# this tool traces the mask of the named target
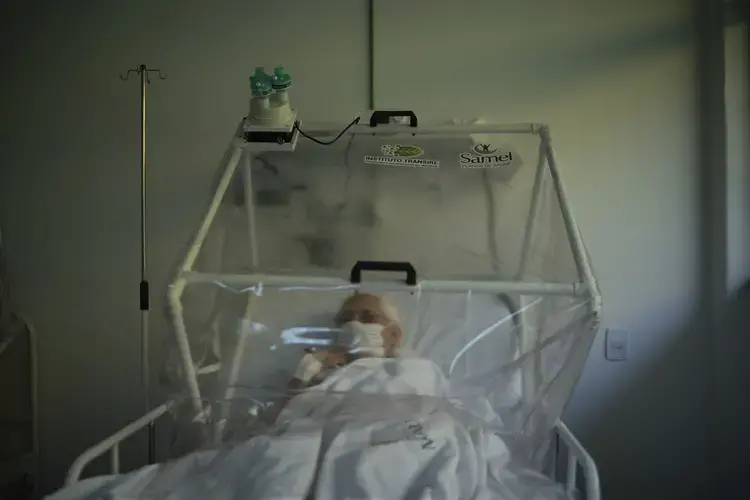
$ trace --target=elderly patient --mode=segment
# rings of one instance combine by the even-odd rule
[[[343,347],[334,347],[306,352],[289,386],[293,390],[300,390],[320,383],[332,370],[363,357],[394,357],[402,339],[402,332],[396,307],[386,297],[365,293],[356,293],[344,301],[334,320],[336,326],[351,335],[355,342],[355,348],[351,350]]]

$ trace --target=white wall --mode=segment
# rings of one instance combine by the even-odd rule
[[[138,84],[121,82],[116,74],[142,61],[169,70],[169,80],[151,85],[149,222],[151,282],[158,303],[176,258],[194,229],[207,198],[211,177],[247,99],[247,77],[254,65],[284,63],[296,80],[295,100],[306,116],[344,121],[366,105],[366,46],[364,1],[285,1],[286,24],[277,28],[274,9],[261,10],[239,0],[213,3],[139,0],[115,6],[105,2],[74,2],[37,9],[28,1],[4,19],[15,26],[3,32],[16,78],[4,82],[0,213],[19,299],[41,330],[42,467],[46,488],[58,485],[67,466],[82,449],[139,414],[138,335]],[[599,338],[566,418],[600,463],[606,498],[656,497],[667,490],[672,498],[702,498],[704,437],[688,432],[707,425],[699,335],[690,328],[698,293],[698,191],[696,179],[695,49],[690,0],[648,1],[482,2],[376,0],[375,106],[413,108],[422,119],[481,116],[500,121],[549,122],[572,200],[598,272],[606,302],[605,324],[631,330],[630,360],[620,363],[605,362]],[[144,442],[128,449],[129,463],[144,459]],[[154,326],[157,333],[165,328],[157,302]]]
[[[750,127],[748,123],[748,58],[746,41],[747,29],[744,25],[727,29],[725,36],[726,78],[726,89],[728,173],[727,185],[728,189],[728,277],[730,289],[734,290],[750,278],[750,153],[749,149]]]

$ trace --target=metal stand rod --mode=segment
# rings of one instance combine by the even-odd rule
[[[146,254],[147,246],[146,215],[147,211],[146,176],[146,112],[148,73],[145,66],[141,64],[140,68],[141,92],[141,270],[140,293],[141,327],[141,342],[142,386],[145,412],[151,411],[150,396],[149,324],[150,300],[149,286],[147,278],[147,258]],[[155,464],[155,425],[152,420],[148,426],[148,464]]]
[[[140,78],[140,91],[141,105],[140,109],[141,125],[141,149],[140,182],[141,186],[140,203],[141,273],[139,291],[139,297],[141,316],[141,379],[144,409],[145,413],[151,411],[150,394],[150,359],[149,347],[150,343],[149,328],[150,298],[149,284],[147,277],[147,230],[146,226],[147,214],[147,187],[146,134],[147,110],[147,87],[150,82],[149,72],[158,72],[160,80],[166,79],[158,69],[149,69],[146,65],[141,65],[136,69],[129,70],[125,76],[121,75],[122,80],[127,81],[131,73],[137,73]],[[148,463],[152,464],[156,462],[155,443],[155,425],[152,420],[148,425]]]

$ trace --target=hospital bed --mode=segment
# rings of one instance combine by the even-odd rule
[[[165,465],[147,467],[125,476],[119,492],[131,499],[176,492],[180,485],[163,479],[181,469],[180,481],[208,497],[223,498],[216,480],[228,471],[210,468],[228,461],[221,450],[246,448],[256,454],[258,441],[272,451],[280,441],[325,436],[345,408],[346,424],[334,433],[347,443],[365,433],[372,444],[383,420],[424,419],[410,430],[435,424],[434,433],[451,426],[443,451],[459,462],[481,463],[465,483],[444,483],[444,476],[419,479],[449,491],[484,491],[482,498],[508,498],[502,490],[540,498],[600,498],[596,463],[559,418],[581,372],[600,321],[602,297],[560,176],[546,125],[419,125],[414,112],[403,113],[409,123],[394,124],[373,116],[340,125],[307,125],[284,144],[247,143],[239,126],[217,177],[210,205],[168,291],[169,313],[173,326],[164,365],[169,400],[80,455],[57,498],[80,487],[83,469],[96,458],[108,455],[112,474],[120,474],[120,442],[164,418],[178,435],[191,438],[164,454]],[[387,296],[399,307],[404,359],[355,362],[335,373],[325,388],[291,396],[286,389],[305,348],[324,348],[339,340],[330,322],[341,302],[355,291]],[[340,462],[336,456],[327,468],[309,472],[318,498],[337,498]],[[260,416],[280,399],[285,401],[283,425],[260,423]],[[389,498],[400,498],[404,490],[382,493],[382,485],[355,484],[363,498],[377,491]],[[339,437],[311,451],[320,464]],[[407,446],[391,436],[379,446]],[[392,418],[382,412],[387,408],[406,412]],[[354,373],[367,382],[350,383],[346,377]],[[253,464],[262,463],[269,452],[254,455]],[[300,459],[287,451],[279,461]],[[413,478],[405,478],[404,488],[414,488]]]

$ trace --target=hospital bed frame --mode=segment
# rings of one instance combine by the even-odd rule
[[[37,351],[38,340],[36,331],[30,321],[18,313],[12,313],[17,319],[17,331],[10,333],[7,338],[0,341],[0,364],[5,360],[5,355],[9,352],[12,345],[26,339],[28,346],[28,372],[30,389],[29,400],[29,416],[27,421],[20,422],[22,428],[29,426],[30,447],[19,455],[7,461],[0,462],[0,490],[15,482],[21,481],[28,489],[27,493],[32,497],[36,496],[39,476],[38,471],[39,444],[38,433],[38,412],[37,367],[38,362]],[[18,424],[14,422],[7,425],[14,427]],[[22,432],[19,428],[15,432]]]
[[[540,156],[536,170],[531,202],[523,238],[519,277],[524,275],[526,260],[537,225],[545,166],[549,169],[562,214],[566,232],[578,273],[578,280],[570,283],[554,283],[515,281],[469,281],[421,280],[414,286],[396,284],[380,286],[384,290],[410,290],[418,294],[430,291],[455,292],[470,291],[519,295],[522,302],[530,296],[553,295],[587,297],[592,302],[591,329],[598,329],[601,312],[601,295],[576,221],[573,215],[557,166],[548,127],[540,124],[502,125],[447,125],[424,127],[397,125],[375,127],[359,124],[348,127],[344,135],[389,135],[400,132],[423,136],[446,134],[531,134],[540,137]],[[186,286],[198,283],[217,283],[251,292],[259,287],[314,286],[336,288],[357,288],[350,280],[334,277],[288,276],[257,274],[227,274],[199,272],[194,269],[198,257],[233,179],[240,173],[244,188],[244,204],[247,214],[251,268],[257,269],[256,223],[251,170],[252,152],[293,150],[299,136],[295,134],[291,143],[285,145],[249,143],[242,138],[242,120],[232,140],[232,150],[201,224],[168,291],[168,302],[175,332],[182,370],[185,375],[190,402],[197,416],[205,415],[205,411],[197,377],[212,367],[197,367],[193,360],[183,315],[181,299]],[[564,480],[566,487],[573,491],[578,477],[578,464],[584,468],[585,498],[599,500],[598,474],[593,460],[563,423],[559,422],[555,428],[558,439],[569,450],[562,457],[568,465]],[[68,475],[68,483],[76,482],[85,466],[93,459],[109,451],[112,471],[119,471],[119,442],[151,424],[170,409],[171,402],[158,407],[85,452],[75,461]],[[241,332],[236,352],[230,363],[228,388],[224,398],[231,401],[248,332]],[[523,396],[536,394],[538,366],[531,363],[522,371]],[[521,339],[524,349],[532,349],[538,342],[534,330],[525,327],[524,315],[521,315]],[[339,131],[329,126],[307,127],[306,134],[334,137]],[[248,293],[248,316],[252,307],[254,293]],[[144,386],[144,394],[150,389]]]
[[[600,500],[600,489],[598,471],[593,459],[564,423],[558,420],[554,430],[552,457],[546,472],[551,477],[564,485],[567,493],[573,498],[584,500]],[[122,428],[107,438],[88,449],[77,458],[68,471],[65,482],[66,486],[73,485],[81,479],[84,469],[96,459],[108,454],[110,474],[117,474],[121,473],[120,462],[120,446],[122,442],[154,423],[174,406],[174,402],[167,402]]]

